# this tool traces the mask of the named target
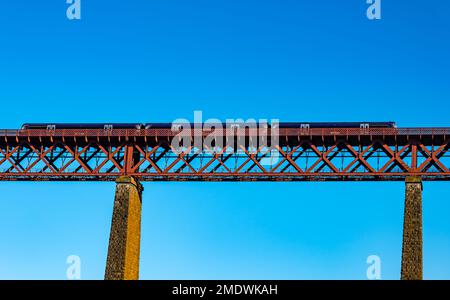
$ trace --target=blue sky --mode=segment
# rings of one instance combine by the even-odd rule
[[[67,20],[65,0],[54,1],[6,1],[0,5],[0,99],[2,106],[1,128],[16,128],[25,122],[170,122],[177,118],[193,118],[193,110],[202,110],[204,118],[278,118],[282,121],[395,121],[402,127],[449,126],[450,71],[450,2],[434,0],[424,1],[412,0],[382,1],[382,20],[368,21],[365,0],[340,1],[208,0],[131,1],[81,0],[82,20]],[[144,183],[141,266],[141,279],[366,279],[366,257],[374,253],[381,257],[383,279],[399,279],[404,189],[404,183]],[[82,279],[103,279],[114,193],[114,183],[37,183],[3,182],[0,186],[0,279],[66,279],[66,257],[73,254],[81,257]],[[447,183],[426,183],[424,193],[424,278],[450,278],[450,190]]]

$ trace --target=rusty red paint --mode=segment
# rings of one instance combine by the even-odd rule
[[[353,181],[370,180],[374,181],[403,180],[409,176],[422,176],[423,180],[450,180],[450,157],[449,144],[450,128],[410,128],[360,129],[331,128],[311,129],[306,135],[303,129],[289,128],[279,130],[280,143],[277,148],[280,160],[269,166],[262,165],[261,160],[266,154],[259,147],[255,154],[242,147],[241,152],[232,154],[226,152],[226,147],[214,154],[196,153],[186,153],[176,154],[172,151],[170,142],[174,136],[171,130],[163,129],[119,129],[108,131],[93,129],[72,129],[56,130],[51,132],[44,130],[0,130],[0,176],[0,180],[115,180],[118,176],[127,175],[150,181],[254,181],[258,180],[273,181]],[[238,130],[237,136],[245,136],[252,134],[251,129]],[[204,137],[211,133],[196,130],[195,134]],[[225,131],[217,136],[227,135]]]

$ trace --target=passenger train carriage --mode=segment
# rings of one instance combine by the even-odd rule
[[[181,126],[180,124],[165,123],[53,123],[55,124],[47,123],[27,123],[22,125],[21,130],[37,129],[41,129],[52,131],[58,129],[102,129],[106,130],[119,129],[165,129],[180,130]],[[376,128],[397,128],[396,123],[394,122],[302,122],[282,122],[278,124],[278,128],[298,128],[302,129],[325,128],[359,128],[363,129]],[[230,124],[222,123],[223,128],[231,127],[232,128],[239,128],[246,125],[243,123],[238,123]],[[271,127],[270,123],[267,127]]]

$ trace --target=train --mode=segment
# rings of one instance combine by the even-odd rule
[[[167,123],[26,123],[21,126],[21,130],[38,129],[50,130],[63,129],[101,129],[105,130],[120,129],[169,129],[176,130],[180,128],[181,124]],[[278,124],[278,128],[298,128],[302,129],[325,128],[360,128],[364,129],[375,128],[397,128],[396,123],[394,122],[280,122]],[[239,128],[244,123],[222,123],[222,127],[226,129],[229,125],[232,128]],[[267,127],[271,127],[273,125],[268,123]]]
[[[311,122],[309,123],[305,122],[299,123],[301,122],[279,122],[279,128],[306,128],[304,129],[312,128],[362,128],[366,129],[371,128],[397,128],[396,123],[394,122]]]

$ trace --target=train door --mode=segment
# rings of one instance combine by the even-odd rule
[[[113,127],[113,125],[107,124],[109,125],[104,125],[104,131],[112,131]]]
[[[369,127],[370,129],[369,123],[361,123],[360,126],[360,130],[362,134],[368,134],[369,132]]]
[[[300,127],[300,131],[302,135],[309,135],[310,131],[310,124],[301,124]]]

